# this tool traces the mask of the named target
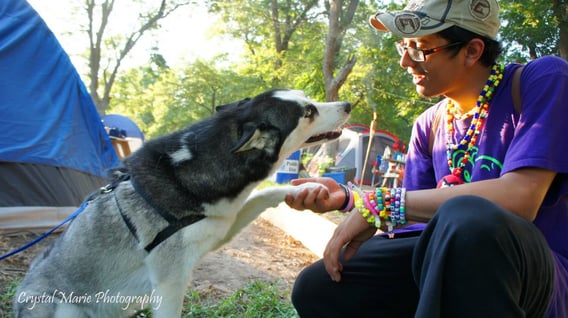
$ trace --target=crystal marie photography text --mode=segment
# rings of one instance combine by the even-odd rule
[[[119,292],[113,293],[110,290],[102,291],[92,294],[78,294],[74,292],[66,292],[58,290],[54,290],[51,294],[45,293],[38,295],[30,295],[24,292],[20,293],[15,300],[19,303],[27,303],[29,309],[33,310],[37,304],[54,303],[83,304],[120,304],[123,310],[135,308],[130,305],[139,305],[141,310],[149,306],[151,306],[154,310],[160,308],[162,301],[162,296],[157,295],[153,289],[150,295],[138,295],[134,296],[128,295],[124,295]]]

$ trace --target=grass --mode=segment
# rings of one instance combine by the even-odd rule
[[[16,292],[16,289],[20,281],[14,281],[4,286],[0,286],[0,317],[4,317],[8,318],[13,317],[12,308],[12,302]]]
[[[232,318],[294,318],[298,317],[296,312],[289,299],[289,294],[279,289],[277,282],[264,282],[259,280],[249,282],[242,288],[236,291],[227,298],[219,299],[206,294],[202,295],[190,289],[187,294],[182,316],[184,318],[211,318],[215,317]],[[13,318],[12,307],[12,303],[18,282],[13,282],[1,290],[0,299],[0,317],[9,318]],[[145,317],[150,318],[151,314],[147,311],[138,314],[137,317]]]
[[[216,317],[239,318],[243,317],[252,318],[284,318],[299,317],[289,300],[289,296],[282,292],[275,283],[268,283],[260,281],[253,281],[233,293],[230,297],[216,301],[200,295],[194,292],[189,292],[189,300],[184,309],[184,318],[207,318]]]

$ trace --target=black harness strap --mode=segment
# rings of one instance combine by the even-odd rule
[[[135,226],[124,212],[119,202],[117,195],[114,191],[119,185],[121,182],[128,181],[132,178],[128,173],[120,173],[116,179],[115,179],[109,184],[101,188],[97,191],[89,196],[86,200],[91,201],[95,199],[98,195],[113,193],[113,196],[120,215],[128,228],[135,238],[140,242]]]
[[[169,222],[169,225],[157,234],[153,241],[144,248],[149,254],[153,248],[154,248],[169,237],[185,227],[195,223],[206,217],[202,214],[194,214],[196,215],[191,215],[178,220],[177,218],[175,222]]]
[[[116,193],[114,193],[115,202],[119,211],[119,213],[121,216],[126,225],[135,238],[140,242],[139,236],[138,236],[136,228],[129,218],[124,212],[121,207],[118,200]]]
[[[169,213],[156,204],[154,202],[138,185],[134,178],[130,177],[131,184],[132,184],[135,191],[163,218],[168,222],[168,226],[161,231],[155,236],[154,240],[145,247],[145,250],[149,253],[157,246],[178,231],[207,217],[203,214],[195,214],[184,217],[180,219]],[[136,236],[136,230],[131,229],[132,233]]]

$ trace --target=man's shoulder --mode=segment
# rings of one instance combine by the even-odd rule
[[[545,56],[529,61],[525,66],[523,73],[523,78],[525,75],[526,72],[526,76],[534,76],[556,74],[568,76],[568,61],[556,56],[548,55],[550,56]]]

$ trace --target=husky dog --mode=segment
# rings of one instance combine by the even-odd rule
[[[252,192],[260,182],[276,172],[286,158],[298,149],[336,138],[341,134],[339,128],[348,118],[352,106],[345,102],[318,103],[310,100],[300,91],[286,90],[272,90],[252,98],[219,107],[214,115],[182,130],[147,142],[142,148],[124,160],[124,167],[116,180],[90,197],[85,210],[74,219],[64,233],[33,261],[26,276],[16,292],[14,304],[16,317],[126,317],[143,308],[151,308],[154,318],[180,317],[183,300],[192,270],[203,256],[227,242],[266,209],[282,202],[287,194],[322,185],[280,186]]]

